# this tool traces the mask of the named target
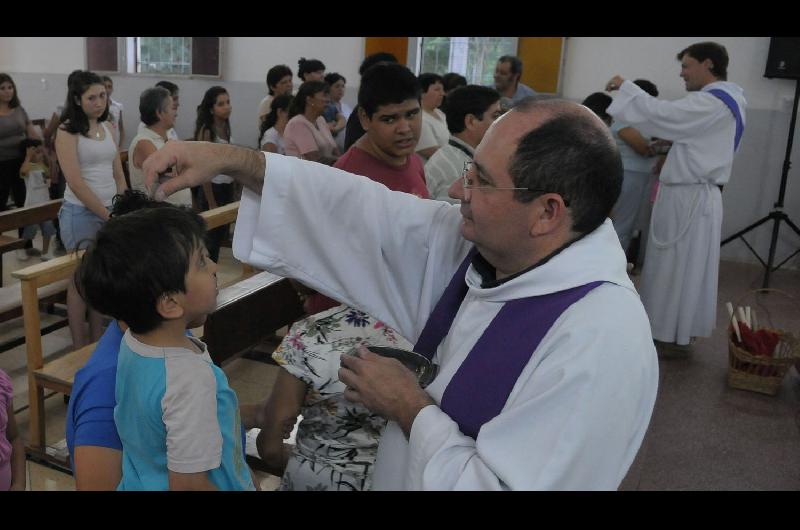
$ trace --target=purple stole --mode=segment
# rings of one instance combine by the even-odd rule
[[[738,104],[736,102],[733,97],[722,89],[711,89],[707,91],[723,102],[733,114],[736,124],[734,148],[735,152],[738,148],[744,129],[744,125]]]
[[[443,395],[440,408],[458,424],[462,433],[476,439],[481,426],[498,415],[504,406],[517,380],[541,341],[553,324],[565,310],[603,282],[599,281],[554,293],[512,300],[505,303],[474,346],[449,383]],[[473,248],[459,267],[432,312],[413,350],[432,360],[440,343],[449,331],[456,314],[468,290],[465,279],[467,269],[477,251]]]

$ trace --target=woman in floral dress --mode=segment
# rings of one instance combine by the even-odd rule
[[[369,490],[371,485],[371,475],[380,435],[386,423],[385,419],[371,413],[364,406],[344,400],[345,385],[337,379],[341,354],[347,354],[362,342],[368,346],[387,346],[409,349],[413,346],[385,324],[362,312],[345,305],[339,305],[295,323],[273,354],[273,359],[282,367],[270,396],[261,408],[257,422],[263,427],[257,439],[258,453],[274,474],[282,475],[280,490]],[[296,433],[296,445],[291,446],[285,443],[299,415],[303,416]]]

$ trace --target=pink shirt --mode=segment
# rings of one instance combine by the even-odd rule
[[[314,125],[304,115],[297,115],[288,121],[284,133],[284,140],[286,155],[299,157],[313,151],[317,151],[324,157],[330,157],[334,155],[334,150],[338,147],[325,121],[324,117],[320,116]]]
[[[12,446],[7,437],[8,411],[13,395],[12,383],[9,377],[4,371],[0,369],[0,491],[7,491],[11,485],[11,466]]]
[[[364,176],[383,184],[391,190],[410,193],[422,198],[429,198],[429,192],[426,185],[423,162],[416,153],[409,156],[406,164],[400,167],[392,166],[378,159],[354,145],[335,163],[334,167],[356,174]]]

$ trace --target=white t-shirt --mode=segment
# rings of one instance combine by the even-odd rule
[[[115,143],[119,146],[120,135],[119,124],[124,108],[122,104],[110,98],[108,124],[111,126],[112,134]]]
[[[422,113],[423,118],[420,138],[416,148],[416,152],[433,147],[442,147],[447,144],[450,135],[446,121],[446,116],[440,109],[434,109],[433,115],[423,110]]]
[[[262,149],[265,143],[271,143],[276,145],[278,154],[285,154],[285,148],[284,144],[283,137],[277,130],[274,126],[265,131],[260,140],[259,145],[259,149]]]
[[[179,140],[179,137],[174,127],[167,131],[167,136],[168,140]],[[143,130],[146,129],[146,125],[140,121],[137,130],[137,135],[142,133]],[[132,152],[132,146],[129,146],[128,150]]]

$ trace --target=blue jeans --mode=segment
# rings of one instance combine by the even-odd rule
[[[61,237],[64,246],[67,251],[71,251],[85,247],[94,239],[97,232],[104,223],[104,220],[87,208],[83,206],[64,201],[58,215]]]

